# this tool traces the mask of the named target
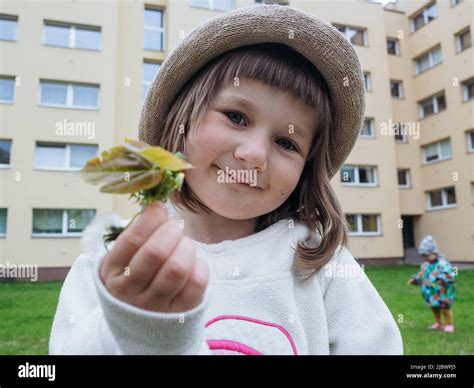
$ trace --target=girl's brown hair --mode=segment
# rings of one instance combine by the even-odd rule
[[[335,193],[331,187],[328,171],[333,171],[329,154],[330,131],[333,119],[329,92],[325,80],[313,65],[303,56],[284,44],[276,43],[263,43],[238,48],[224,53],[207,64],[184,85],[173,104],[166,119],[164,129],[159,136],[157,144],[173,152],[181,151],[185,153],[185,138],[191,128],[196,128],[203,114],[217,92],[224,85],[234,84],[240,78],[248,78],[258,80],[287,92],[313,108],[318,121],[314,134],[311,147],[297,187],[289,197],[279,208],[259,217],[254,233],[258,232],[282,219],[288,218],[302,222],[315,234],[316,238],[310,244],[300,241],[296,248],[295,264],[296,268],[313,270],[309,275],[315,274],[331,259],[339,245],[347,247],[347,238],[348,226]],[[184,180],[181,192],[175,191],[170,197],[171,202],[178,208],[196,213],[202,211],[208,213],[213,212],[197,198]]]

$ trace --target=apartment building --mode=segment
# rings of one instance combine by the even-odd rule
[[[0,6],[0,263],[39,265],[40,280],[62,279],[78,254],[81,232],[97,213],[116,212],[127,219],[138,210],[126,197],[103,194],[72,173],[98,152],[122,142],[126,136],[136,137],[141,106],[150,84],[167,54],[198,24],[213,16],[231,9],[269,1],[211,0],[183,0],[99,2],[63,1],[53,2],[1,1]],[[442,252],[454,262],[474,262],[474,174],[473,170],[474,132],[473,112],[474,90],[472,1],[400,1],[386,5],[364,1],[278,1],[314,14],[330,22],[352,42],[360,57],[365,76],[367,93],[366,119],[357,145],[341,170],[332,180],[351,227],[350,250],[362,263],[375,264],[397,263],[410,253],[425,234],[435,235]]]

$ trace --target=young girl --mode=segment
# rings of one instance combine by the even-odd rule
[[[364,115],[365,103],[363,76],[355,49],[334,27],[312,15],[286,6],[262,5],[229,11],[198,26],[165,60],[150,89],[141,116],[139,132],[140,140],[186,154],[195,169],[188,170],[182,191],[173,193],[168,204],[151,204],[123,234],[105,250],[101,241],[107,225],[127,223],[114,216],[110,219],[98,218],[83,232],[82,253],[71,268],[62,289],[50,339],[50,354],[403,354],[402,341],[397,325],[386,305],[347,248],[347,224],[330,182],[357,141]]]
[[[454,326],[451,307],[454,301],[455,292],[454,285],[454,279],[456,275],[449,260],[438,253],[437,243],[431,235],[427,235],[421,242],[418,251],[423,257],[423,261],[420,272],[409,280],[409,284],[416,285],[421,285],[421,289],[422,295],[427,305],[431,307],[435,318],[435,323],[428,328],[435,330],[443,330],[441,315],[443,316],[445,321],[444,332],[450,333],[454,331]]]

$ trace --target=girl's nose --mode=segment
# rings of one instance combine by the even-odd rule
[[[261,136],[249,136],[249,138],[244,141],[237,146],[234,152],[234,157],[242,163],[248,169],[256,169],[260,171],[264,171],[266,169],[268,156],[268,149],[269,147],[266,140]]]

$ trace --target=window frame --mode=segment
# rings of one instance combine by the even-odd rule
[[[423,7],[422,9],[416,12],[411,16],[409,18],[410,27],[411,33],[418,31],[430,23],[439,18],[439,11],[438,6],[436,1],[433,1],[428,4],[424,6]],[[428,11],[432,6],[436,7],[436,17],[432,20],[428,20]],[[417,28],[416,27],[414,20],[420,16],[424,17],[423,18],[423,25]]]
[[[397,178],[398,188],[401,189],[410,189],[412,188],[411,181],[411,174],[410,169],[404,168],[398,168],[397,171]],[[398,175],[400,172],[404,172],[405,174],[405,179],[407,183],[404,185],[400,184],[398,180]]]
[[[77,50],[95,51],[98,52],[102,51],[102,29],[100,26],[84,25],[64,22],[56,21],[45,19],[43,21],[43,25],[41,41],[42,45],[50,47],[65,48]],[[69,33],[68,46],[59,45],[46,42],[46,26],[64,27],[69,29]],[[90,30],[95,31],[99,33],[99,41],[98,48],[94,48],[76,47],[77,29],[82,30]],[[71,38],[72,35],[75,38]]]
[[[368,37],[368,31],[366,27],[361,27],[350,25],[338,23],[332,23],[332,25],[354,46],[367,47],[369,46]],[[362,45],[351,42],[351,38],[348,33],[348,30],[357,31],[355,32],[359,31],[362,32],[363,36],[363,43]],[[341,28],[345,29],[343,30],[345,31],[341,31]]]
[[[68,211],[73,210],[85,210],[83,211],[93,210],[95,213],[94,217],[97,215],[97,210],[88,208],[87,209],[67,208],[61,208],[57,209],[53,208],[32,208],[32,222],[31,237],[36,238],[40,237],[41,238],[57,238],[80,237],[83,235],[83,231],[81,232],[68,232]],[[33,232],[34,222],[34,210],[57,210],[62,211],[62,233],[38,233]],[[91,223],[92,221],[95,218],[92,218]]]
[[[0,210],[5,210],[5,233],[0,232],[0,238],[4,238],[6,237],[8,232],[7,228],[8,224],[8,208],[6,207],[2,207]]]
[[[341,167],[341,174],[340,180],[341,186],[348,187],[378,187],[378,177],[377,166],[347,164]],[[368,169],[372,169],[373,178],[373,182],[367,183],[360,183],[360,169]],[[349,167],[354,169],[354,182],[346,182],[342,180],[342,175],[343,171],[342,170],[345,167]]]
[[[375,119],[372,117],[364,117],[363,126],[361,129],[361,131],[359,133],[359,138],[366,139],[375,139]],[[370,123],[368,124],[370,132],[370,135],[362,134],[362,129],[364,128],[365,122],[366,122]]]
[[[400,46],[400,42],[398,38],[386,37],[387,47],[387,54],[389,55],[400,56],[401,54]],[[395,44],[395,52],[394,54],[390,53],[388,47],[388,43],[389,41],[393,41]]]
[[[162,63],[163,62],[157,62],[149,60],[143,60],[142,67],[142,103],[145,99],[146,97],[146,93],[144,96],[143,93],[143,88],[146,84],[147,88],[147,92],[148,94],[148,92],[153,81],[154,80],[148,81],[145,80],[145,76],[144,65],[147,64],[155,64],[159,66],[157,72],[160,70]]]
[[[430,190],[426,192],[427,198],[427,211],[433,211],[447,209],[456,208],[457,206],[457,198],[456,193],[455,186],[448,186],[450,187],[445,187],[440,189]],[[442,205],[436,206],[432,206],[431,203],[431,194],[437,192],[441,190],[441,195]],[[456,202],[452,204],[447,204],[447,190],[451,189],[452,188],[454,189],[454,193],[456,200]]]
[[[54,80],[40,79],[39,86],[39,97],[38,106],[43,107],[47,107],[67,109],[83,110],[98,111],[100,110],[100,84],[95,84],[78,82],[58,81]],[[60,84],[66,86],[66,104],[44,103],[42,101],[42,84]],[[80,86],[95,87],[97,90],[97,106],[95,107],[82,106],[78,105],[73,105],[74,97],[73,91],[75,86]]]
[[[352,237],[364,237],[377,236],[381,236],[382,234],[381,215],[378,213],[367,213],[369,214],[361,213],[348,213],[344,215],[347,217],[348,215],[356,217],[357,231],[348,231],[348,235]],[[364,216],[376,216],[377,232],[365,232],[361,229],[363,229],[363,224],[362,220]]]
[[[419,75],[422,74],[443,63],[443,57],[441,44],[438,44],[431,48],[427,51],[421,54],[414,58],[415,64],[415,75]],[[419,63],[423,57],[424,58],[428,57],[429,66],[425,69],[424,70],[420,70],[420,65]],[[435,64],[433,58],[433,53],[439,50],[440,54],[440,62],[439,62]]]
[[[6,20],[15,22],[14,37],[14,39],[5,39],[0,37],[0,41],[7,42],[17,42],[18,40],[18,22],[19,18],[18,15],[2,14],[0,14],[0,23],[2,20]]]
[[[98,155],[98,144],[68,143],[59,143],[43,141],[39,141],[35,143],[35,151],[34,164],[33,166],[34,170],[43,171],[53,171],[66,172],[77,171],[81,169],[81,167],[71,167],[71,146],[77,145],[84,146],[96,147],[96,155]],[[42,145],[45,147],[50,146],[63,147],[64,145],[65,151],[64,156],[63,167],[51,166],[38,166],[36,163],[36,156],[37,148]]]
[[[399,96],[394,96],[391,92],[391,98],[400,99],[404,99],[403,81],[390,79],[390,89],[392,92],[392,84],[396,84],[398,87]]]
[[[462,94],[463,92],[463,102],[467,102],[473,100],[474,98],[474,91],[470,98],[468,97],[469,87],[474,87],[474,77],[473,77],[466,80],[461,83],[463,87]]]
[[[466,130],[467,142],[467,152],[470,153],[474,153],[474,129],[472,129],[467,131]]]
[[[7,164],[0,163],[0,169],[7,169],[11,168],[11,159],[12,151],[13,139],[0,138],[0,142],[2,141],[6,141],[10,143],[10,148],[9,153],[10,151],[9,159],[9,163]]]
[[[369,71],[364,71],[363,74],[364,78],[364,82],[365,92],[371,92],[373,91],[372,87],[371,72]]]
[[[215,8],[214,4],[214,0],[206,0],[208,5],[207,7],[191,4],[192,0],[188,0],[188,6],[192,8],[203,9],[209,10],[217,12],[227,12],[232,10],[236,8],[235,0],[231,0],[231,7],[228,9],[221,9]],[[281,2],[276,1],[275,3],[277,3],[280,5],[284,5],[283,4],[279,4]],[[259,2],[262,4],[269,4],[271,3]],[[255,3],[259,4],[258,2]]]
[[[0,104],[13,104],[15,103],[16,91],[16,76],[0,75],[0,79],[13,81],[12,95],[12,99],[10,100],[4,100],[0,99]]]
[[[423,99],[417,102],[419,110],[419,117],[420,119],[424,119],[440,113],[446,110],[447,108],[446,96],[443,89],[443,91],[441,92],[433,95]],[[433,106],[433,113],[426,115],[425,116],[424,111],[423,107],[426,106],[428,101],[430,101],[430,99]],[[439,110],[438,102],[437,98],[443,96],[445,101],[445,108],[441,110]]]
[[[163,8],[157,7],[150,5],[145,4],[144,8],[143,27],[143,50],[157,52],[165,52],[166,50],[165,32],[166,30],[165,9]],[[161,33],[162,41],[162,45],[161,49],[158,49],[145,47],[145,31],[157,31]],[[162,15],[161,20],[162,18],[162,26],[158,27],[145,24],[145,13],[147,10],[156,12],[160,12]]]
[[[426,144],[421,146],[422,148],[422,165],[428,165],[448,160],[452,159],[453,155],[452,150],[451,138],[449,137],[437,141]],[[438,158],[433,160],[428,161],[426,158],[426,147],[436,144]],[[449,147],[452,153],[448,156],[441,156],[441,142],[448,140],[449,142]]]
[[[472,47],[472,39],[470,27],[471,26],[467,26],[455,34],[455,42],[456,54],[458,54],[467,50]],[[470,44],[464,48],[462,48],[461,41],[461,36],[466,35],[466,34],[470,36]]]

